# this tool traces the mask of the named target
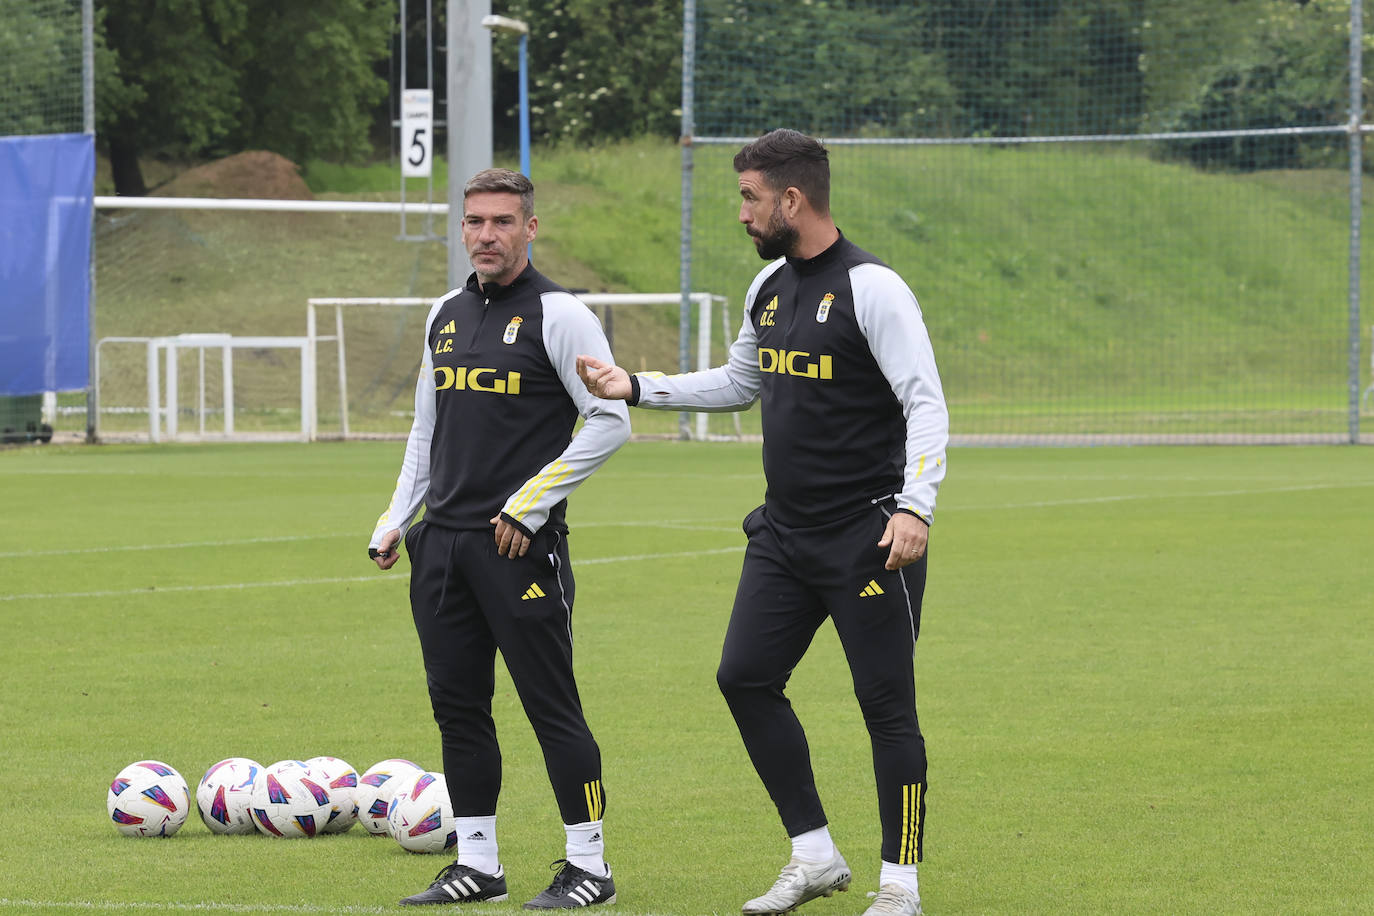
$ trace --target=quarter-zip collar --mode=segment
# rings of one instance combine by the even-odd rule
[[[803,275],[809,275],[819,273],[832,263],[839,255],[842,250],[849,244],[842,232],[837,229],[837,238],[835,242],[815,257],[808,259],[803,259],[787,256],[786,260],[791,267]]]
[[[483,284],[479,282],[475,271],[469,275],[466,285],[466,289],[487,301],[496,302],[508,297],[525,285],[537,274],[532,262],[527,262],[526,267],[515,278],[510,284],[503,286],[494,282]]]

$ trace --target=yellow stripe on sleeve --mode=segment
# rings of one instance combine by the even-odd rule
[[[573,468],[557,460],[543,472],[532,479],[515,495],[508,513],[519,520],[532,509],[548,490],[571,475]]]

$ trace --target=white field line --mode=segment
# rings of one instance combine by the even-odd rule
[[[8,595],[0,594],[0,601],[43,600],[79,598],[104,598],[141,595],[242,590],[262,588],[284,588],[333,584],[374,583],[406,584],[409,578],[403,575],[386,575],[380,572],[367,575],[348,577],[339,577],[198,585],[135,588],[129,589],[78,592],[38,593]],[[631,555],[576,560],[574,566],[582,566],[681,558],[691,558],[720,554],[741,552],[744,548],[743,544],[733,547],[703,550]]]
[[[1352,481],[1272,487],[1255,487],[1195,492],[1178,492],[1116,495],[959,506],[956,511],[1005,511],[1024,508],[1039,508],[1159,499],[1184,499],[1258,495],[1273,493],[1300,492],[1333,489],[1357,489],[1374,487],[1374,481]],[[358,538],[357,532],[309,535],[290,535],[254,538],[59,549],[50,550],[0,551],[0,559],[9,559],[114,552],[233,546],[315,540]],[[725,532],[736,532],[739,528],[738,520],[705,519],[701,520],[687,520],[584,522],[576,524],[574,530],[617,527],[623,527]],[[596,561],[579,560],[579,563],[596,562],[618,562],[614,558]],[[1055,479],[1072,480],[1077,478],[1064,477]]]
[[[395,912],[395,907],[348,905],[241,904],[200,902],[128,902],[81,900],[66,901],[0,898],[0,910],[17,910],[23,912],[54,910],[72,910],[92,912],[217,913],[262,913],[307,914],[328,913],[351,914],[379,914]],[[465,904],[462,908],[465,913],[505,913],[507,908],[498,904]],[[655,916],[652,912],[635,913],[616,907],[616,916]]]
[[[22,911],[67,910],[118,912],[142,911],[147,912],[211,912],[234,913],[291,913],[312,914],[316,913],[379,914],[388,912],[389,908],[366,906],[323,906],[276,904],[239,904],[223,903],[90,901],[86,900],[58,901],[0,898],[0,909],[14,909]]]
[[[1357,481],[1353,482],[1326,483],[1277,487],[1243,488],[1197,492],[1175,492],[1140,494],[1126,494],[1096,497],[1069,498],[1039,501],[1013,502],[991,505],[967,505],[958,507],[958,511],[971,511],[1004,510],[1122,502],[1128,501],[1193,499],[1259,495],[1337,489],[1353,489],[1374,487],[1374,481]]]
[[[337,534],[324,534],[320,535],[291,535],[225,540],[184,542],[159,544],[117,545],[97,547],[0,552],[0,559],[119,552],[211,547],[221,547],[269,543],[279,543],[344,537]]]
[[[229,547],[247,545],[333,539],[362,539],[368,532],[353,531],[344,533],[307,534],[235,539],[106,546],[41,550],[11,551],[0,551],[0,559],[120,552],[145,551],[213,547]],[[700,522],[681,521],[579,523],[574,530],[607,527],[665,528],[676,530],[730,532],[739,531],[739,524],[708,524],[711,520]]]

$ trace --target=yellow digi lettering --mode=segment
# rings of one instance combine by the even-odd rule
[[[791,351],[760,347],[758,351],[759,357],[759,367],[761,372],[772,373],[825,380],[833,379],[833,358],[829,355],[823,355],[813,358],[809,351]]]
[[[446,389],[479,391],[491,393],[516,395],[520,393],[521,373],[513,370],[502,377],[485,380],[485,376],[497,374],[498,370],[494,368],[480,367],[476,368],[436,366],[434,370],[436,381],[436,391]]]
[[[480,380],[480,376],[486,374],[493,374],[496,370],[487,368],[475,368],[467,371],[467,384],[471,390],[499,393],[504,393],[505,389],[504,382],[498,380],[489,385],[483,385]]]
[[[792,351],[787,354],[786,367],[787,374],[809,378],[813,378],[817,376],[817,366],[813,363],[809,363],[803,368],[798,368],[795,361],[800,358],[810,358],[810,353],[806,351]]]

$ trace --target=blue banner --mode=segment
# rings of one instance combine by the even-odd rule
[[[0,138],[0,397],[85,389],[89,381],[90,309],[90,266],[94,179],[94,137],[82,134]]]

